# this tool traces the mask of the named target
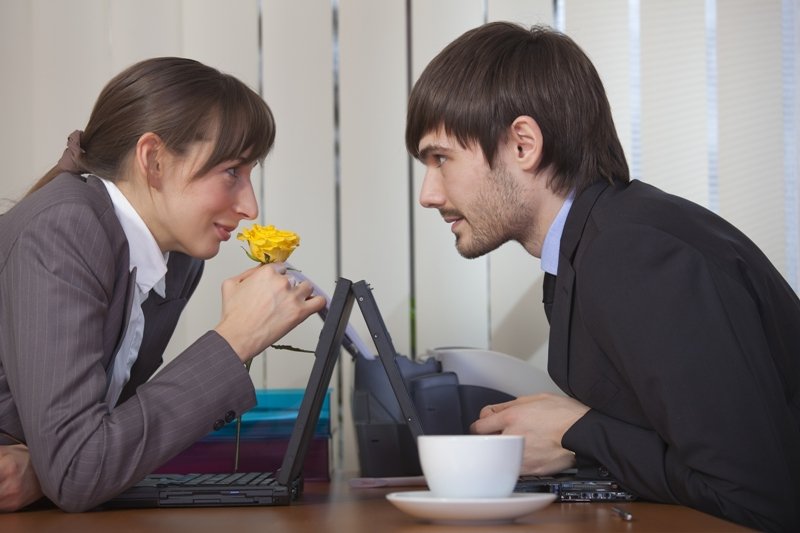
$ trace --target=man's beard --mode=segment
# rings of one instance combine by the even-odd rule
[[[504,167],[499,166],[493,171],[489,172],[483,188],[479,191],[470,207],[477,206],[468,217],[462,213],[444,213],[460,216],[470,232],[469,241],[456,234],[456,249],[463,258],[472,259],[482,256],[496,249],[509,240],[518,240],[525,232],[529,223],[527,208],[521,201],[521,189]]]
[[[468,223],[471,230],[471,239],[467,241],[456,234],[456,241],[455,245],[457,250],[462,257],[469,259],[474,259],[482,256],[498,248],[508,240],[501,234],[494,231],[490,231],[486,226],[479,226],[478,228]]]

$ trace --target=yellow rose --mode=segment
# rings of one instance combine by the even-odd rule
[[[299,244],[300,240],[298,235],[291,231],[279,230],[272,225],[264,226],[255,224],[250,228],[244,230],[237,235],[237,239],[248,242],[249,246],[248,256],[255,261],[263,263],[285,262]]]
[[[285,262],[299,244],[300,240],[298,235],[293,232],[277,229],[274,225],[264,226],[255,224],[251,227],[237,234],[237,240],[246,241],[249,245],[249,251],[245,250],[248,256],[255,261],[262,263]],[[238,469],[241,422],[241,415],[237,419],[234,469]],[[273,348],[304,352],[313,354],[313,351],[296,348],[290,345],[272,345]],[[244,365],[249,372],[252,360],[248,360]]]

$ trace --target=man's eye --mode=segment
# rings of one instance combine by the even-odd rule
[[[235,178],[239,178],[239,176],[237,168],[233,167],[225,170],[226,173]]]
[[[437,167],[441,167],[447,159],[445,156],[441,155],[435,155],[434,154],[433,159],[434,162]]]

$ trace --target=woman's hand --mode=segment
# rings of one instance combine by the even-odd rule
[[[297,284],[286,275],[286,267],[280,262],[255,267],[225,281],[222,286],[222,319],[215,329],[231,346],[243,362],[247,362],[269,346],[277,341],[306,318],[324,307],[325,299],[321,296],[311,296],[313,288],[309,282],[302,282]]]
[[[0,512],[6,512],[15,511],[35,502],[43,496],[38,480],[32,466],[27,446],[20,444],[0,446]]]

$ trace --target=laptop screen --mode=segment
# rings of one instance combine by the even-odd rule
[[[277,479],[280,484],[288,485],[300,476],[303,464],[323,403],[332,375],[354,300],[351,290],[352,283],[344,278],[339,278],[328,311],[315,352],[315,358],[307,388],[302,400],[297,417]]]
[[[416,409],[396,362],[395,358],[397,354],[370,287],[363,279],[353,285],[353,291],[373,340],[377,349],[379,358],[383,366],[400,407],[405,421],[408,426],[415,441],[417,437],[424,434]]]

